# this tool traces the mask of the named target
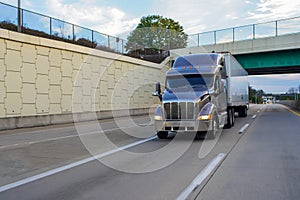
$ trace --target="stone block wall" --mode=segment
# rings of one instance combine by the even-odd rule
[[[147,109],[158,103],[158,99],[151,96],[157,81],[164,82],[165,73],[169,66],[168,60],[161,64],[156,64],[136,59],[121,55],[88,48],[53,40],[26,35],[2,29],[0,29],[0,118],[4,119],[8,118],[57,115],[94,112],[139,109]]]

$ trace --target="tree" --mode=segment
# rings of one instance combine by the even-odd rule
[[[250,99],[252,103],[263,103],[263,101],[262,96],[266,95],[264,91],[261,89],[257,90],[250,86],[249,87],[249,101]]]
[[[256,93],[257,91],[250,86],[248,86],[249,90],[249,99],[252,103],[256,103],[257,98]]]
[[[187,46],[187,39],[188,37],[186,33],[184,33],[183,27],[177,22],[172,19],[163,17],[158,15],[149,15],[141,18],[140,22],[134,30],[130,34],[127,39],[128,41],[125,47],[127,51],[134,51],[138,49],[143,49],[166,50],[178,48],[183,48]]]
[[[297,89],[297,88],[292,87],[290,88],[289,88],[287,93],[289,94],[293,94],[296,93]]]

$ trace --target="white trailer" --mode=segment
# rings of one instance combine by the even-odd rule
[[[228,107],[233,107],[236,113],[237,111],[239,115],[241,117],[246,117],[247,115],[247,110],[249,106],[249,93],[248,88],[249,84],[248,79],[248,73],[238,62],[231,54],[228,53],[224,55],[227,78],[226,80],[227,84],[227,101]]]

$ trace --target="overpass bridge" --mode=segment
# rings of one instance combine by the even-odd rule
[[[189,36],[189,43],[188,48],[171,50],[171,57],[175,58],[180,55],[208,52],[231,52],[247,71],[250,75],[271,74],[296,73],[300,73],[300,30],[297,30],[296,26],[290,26],[300,23],[300,17],[278,21],[270,22],[259,24],[255,24],[247,26],[230,28],[216,31],[201,33]],[[243,38],[238,36],[244,34]]]

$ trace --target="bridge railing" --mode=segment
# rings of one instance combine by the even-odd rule
[[[247,25],[211,31],[205,32],[189,35],[188,42],[188,47],[202,46],[205,45],[219,44],[229,42],[233,42],[245,40],[261,38],[278,36],[296,33],[300,33],[300,16],[297,17],[279,20],[261,23]]]
[[[143,59],[147,58],[145,50],[154,51],[150,48],[145,47],[141,49],[137,47],[142,46],[138,44],[136,49],[129,52],[125,48],[127,41],[123,39],[105,34],[67,22],[51,17],[24,9],[0,2],[0,28],[3,28],[15,31],[18,31],[18,12],[20,9],[21,17],[21,32],[41,37],[49,38],[81,45],[102,50],[114,52],[131,56]],[[188,36],[188,47],[193,47],[198,46],[240,41],[244,40],[277,36],[288,34],[296,33],[300,32],[300,16],[297,17],[285,19],[262,23],[241,26],[194,34]],[[148,54],[159,63],[165,56],[165,52],[156,52],[157,55]]]
[[[119,53],[125,53],[125,47],[126,41],[117,37],[112,36],[105,34],[67,22],[51,17],[47,16],[24,9],[20,9],[21,17],[21,32],[41,37],[49,38],[62,41],[99,49]],[[14,6],[0,2],[0,28],[3,28],[15,31],[19,30],[18,29],[18,13],[19,9]]]

